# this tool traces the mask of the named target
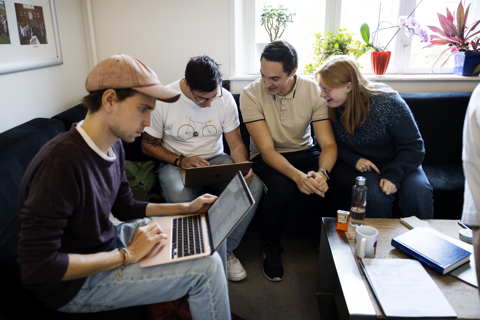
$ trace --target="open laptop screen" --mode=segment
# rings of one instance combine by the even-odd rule
[[[239,222],[240,222],[244,214],[250,210],[254,203],[253,198],[241,173],[242,172],[238,172],[217,199],[207,211],[207,217],[211,235],[213,248],[216,250]]]

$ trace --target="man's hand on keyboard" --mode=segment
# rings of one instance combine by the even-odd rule
[[[136,263],[148,253],[153,247],[155,245],[162,240],[167,238],[167,235],[163,231],[159,224],[155,223],[151,223],[137,229],[129,244],[127,248],[130,254],[131,259],[129,263]]]

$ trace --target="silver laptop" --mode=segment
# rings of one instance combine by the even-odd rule
[[[222,244],[253,206],[255,202],[250,192],[241,172],[239,170],[221,194],[212,204],[205,213],[166,217],[150,221],[149,224],[154,223],[158,223],[168,238],[155,246],[152,249],[140,262],[140,267],[145,267],[162,264],[204,257],[213,254]]]
[[[181,169],[180,171],[184,185],[187,187],[199,185],[206,185],[210,184],[227,182],[231,180],[239,170],[245,175],[246,175],[252,166],[252,162],[242,162],[240,163],[233,163],[225,164],[213,165],[202,167],[197,167],[186,169]]]

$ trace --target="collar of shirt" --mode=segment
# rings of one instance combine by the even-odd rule
[[[88,135],[84,129],[80,126],[84,123],[82,119],[75,127],[76,129],[90,148],[105,160],[112,162],[116,160],[116,156],[111,146],[110,148],[109,148],[106,154],[101,151],[94,142]]]
[[[274,100],[280,99],[293,99],[295,96],[296,91],[298,83],[298,79],[297,75],[294,76],[295,82],[295,84],[293,88],[287,95],[283,96],[278,95],[278,94],[273,96]]]

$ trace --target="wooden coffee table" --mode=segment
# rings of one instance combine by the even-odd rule
[[[317,287],[317,296],[321,319],[329,320],[336,319],[387,319],[384,314],[359,265],[358,259],[353,253],[353,248],[355,237],[355,228],[349,226],[348,232],[336,231],[336,218],[322,218],[320,241],[319,268]],[[480,301],[478,289],[450,275],[441,276],[426,266],[425,268],[455,310],[459,319],[480,319]],[[391,239],[409,230],[397,219],[367,219],[364,224],[377,228],[379,232],[377,247],[376,258],[411,258],[391,246]],[[457,220],[428,220],[431,227],[447,235],[458,238],[458,230],[462,228],[457,224]]]

